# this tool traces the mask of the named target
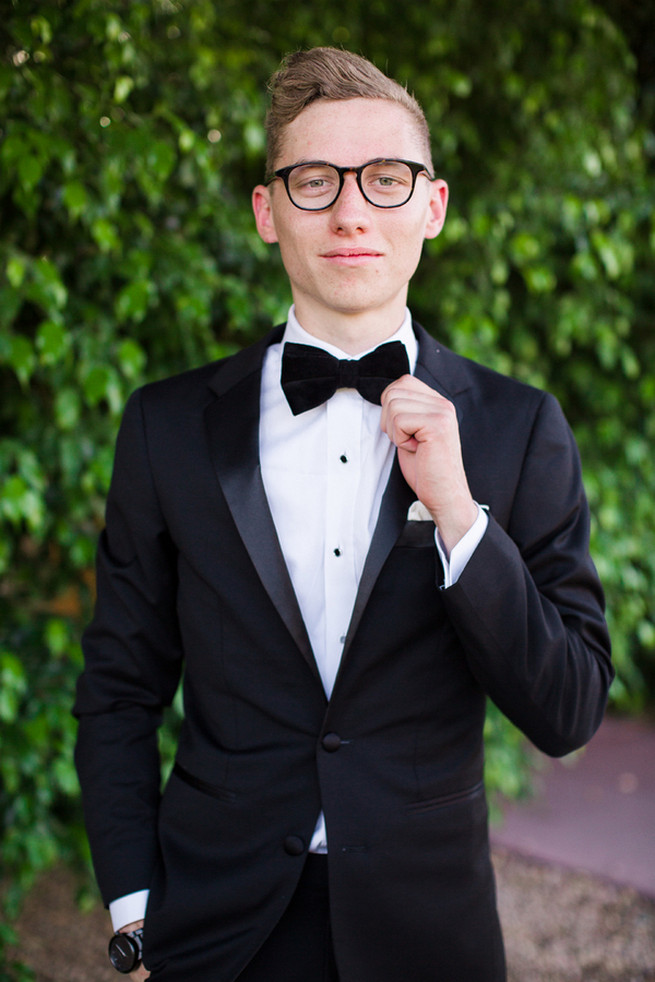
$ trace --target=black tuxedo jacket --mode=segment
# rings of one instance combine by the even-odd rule
[[[489,508],[489,527],[457,584],[445,590],[431,523],[406,521],[413,495],[395,463],[360,584],[333,696],[327,703],[263,490],[258,453],[260,374],[266,345],[280,338],[281,330],[229,359],[141,389],[129,401],[121,430],[98,561],[98,599],[95,617],[84,637],[86,668],[80,680],[75,711],[80,721],[77,759],[96,874],[105,901],[149,887],[144,960],[158,982],[231,982],[274,927],[295,889],[320,808],[326,815],[333,936],[341,982],[500,982],[504,969],[488,844],[482,737],[486,694],[545,752],[560,756],[588,741],[601,720],[612,675],[601,588],[588,555],[588,516],[575,443],[554,398],[454,355],[415,325],[421,347],[416,375],[456,404],[468,482],[475,499]],[[161,797],[156,730],[184,668],[184,715],[174,770]]]

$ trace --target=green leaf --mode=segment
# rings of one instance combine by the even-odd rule
[[[28,339],[20,335],[12,335],[9,339],[9,348],[7,359],[22,384],[26,385],[29,381],[36,365],[36,359],[33,346]]]
[[[74,429],[77,425],[80,417],[81,405],[80,393],[75,389],[68,387],[57,392],[55,399],[55,417],[58,425],[62,431],[66,431]]]
[[[10,475],[1,485],[0,513],[14,525],[19,526],[24,522],[32,531],[36,530],[42,525],[44,518],[44,505],[42,497],[37,491],[30,487],[21,475]]]
[[[20,185],[24,191],[31,192],[42,177],[44,169],[44,161],[39,157],[33,153],[27,152],[20,157],[17,163],[17,174]]]
[[[18,289],[23,282],[27,269],[27,265],[23,258],[13,255],[7,262],[6,268],[7,278],[13,288]]]
[[[120,239],[115,224],[105,218],[97,218],[92,222],[91,229],[92,236],[102,252],[107,253],[117,251],[120,246]]]
[[[88,204],[88,196],[87,191],[83,183],[78,180],[71,180],[64,185],[62,192],[62,197],[72,219],[76,219],[84,212]]]
[[[59,757],[55,760],[52,768],[54,779],[58,787],[66,796],[71,797],[79,794],[79,787],[77,775],[72,759],[68,759]]]
[[[27,681],[23,665],[13,653],[5,649],[0,651],[0,720],[6,723],[12,722],[16,718],[21,700],[27,689]]]
[[[60,618],[50,618],[47,622],[45,628],[45,637],[46,643],[51,653],[56,657],[61,657],[68,649],[70,642],[68,629],[65,621]]]
[[[116,299],[115,308],[116,316],[119,321],[131,320],[137,322],[141,321],[147,312],[150,297],[154,293],[153,286],[148,279],[139,279],[128,284],[121,290]]]
[[[47,45],[51,43],[52,39],[52,30],[50,22],[46,18],[46,17],[42,15],[32,18],[31,23],[31,29],[33,33],[43,44]]]
[[[148,170],[156,176],[161,183],[165,182],[170,175],[176,160],[176,155],[171,143],[162,141],[157,141],[148,148],[146,159],[146,163]]]
[[[83,380],[83,387],[85,398],[89,406],[95,407],[102,401],[107,401],[113,411],[119,411],[122,399],[122,393],[115,370],[109,365],[93,365],[86,373]]]
[[[70,338],[62,323],[50,320],[42,322],[39,326],[36,337],[36,347],[40,354],[41,363],[47,365],[54,364],[63,358],[69,349],[70,345]]]
[[[121,368],[126,377],[130,379],[136,379],[141,375],[145,366],[147,359],[145,352],[141,346],[133,339],[127,339],[120,345],[118,353]]]
[[[519,233],[510,240],[510,252],[515,262],[520,266],[532,261],[538,257],[542,251],[542,247],[538,239],[533,235],[526,233]]]
[[[557,280],[552,270],[544,266],[531,266],[523,270],[523,275],[529,290],[533,293],[550,293],[554,291],[557,284]]]
[[[65,307],[68,297],[68,292],[61,278],[58,268],[51,260],[44,256],[40,256],[34,264],[32,269],[35,289],[33,290],[34,298],[49,312],[61,311]]]
[[[125,102],[134,87],[134,79],[129,76],[122,75],[116,79],[114,90],[114,101],[119,104]]]

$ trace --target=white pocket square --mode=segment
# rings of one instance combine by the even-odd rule
[[[430,513],[423,503],[416,499],[410,506],[408,510],[407,519],[409,521],[433,521],[432,517]]]

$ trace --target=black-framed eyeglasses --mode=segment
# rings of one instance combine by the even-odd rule
[[[390,158],[377,158],[361,165],[340,167],[323,161],[312,161],[296,164],[276,170],[268,183],[278,178],[283,181],[289,198],[294,206],[305,211],[321,211],[330,207],[336,202],[343,187],[346,173],[354,173],[360,191],[367,202],[379,208],[397,208],[407,203],[412,196],[418,175],[424,174],[430,181],[434,180],[427,167],[419,162]]]

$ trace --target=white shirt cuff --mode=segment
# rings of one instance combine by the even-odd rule
[[[448,588],[456,583],[485,533],[488,523],[488,517],[484,507],[476,503],[478,514],[476,520],[465,534],[453,548],[448,559],[437,529],[435,526],[435,541],[441,560],[444,572],[444,588]]]
[[[144,919],[149,894],[149,890],[141,890],[119,898],[109,904],[109,910],[114,931],[116,932],[127,925]]]

